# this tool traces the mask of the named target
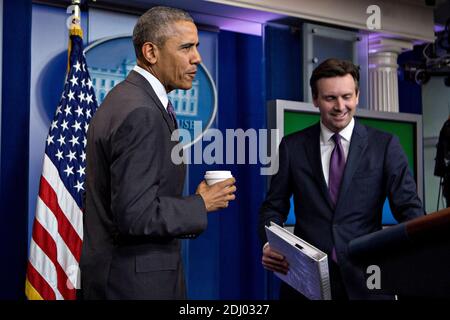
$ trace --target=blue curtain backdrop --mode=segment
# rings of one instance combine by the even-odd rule
[[[264,53],[263,63],[264,61],[265,75],[264,77],[266,90],[266,101],[277,99],[299,101],[303,101],[302,45],[301,30],[299,27],[294,27],[273,23],[265,24],[263,31]],[[279,294],[280,280],[271,272],[265,272],[265,298],[270,299],[277,299]],[[270,182],[270,177],[264,177],[264,195]]]
[[[303,84],[302,80],[303,76],[302,67],[302,41],[300,28],[271,23],[264,26],[264,58],[266,74],[265,73],[266,91],[266,100],[280,99],[298,101],[303,101]]]
[[[30,81],[31,31],[31,1],[3,0],[3,51],[2,84],[1,166],[0,235],[0,299],[19,299],[24,298],[25,273],[27,260],[28,164]]]
[[[265,295],[264,271],[261,265],[261,248],[256,230],[258,215],[258,209],[264,197],[264,177],[259,174],[260,165],[215,165],[209,166],[203,165],[190,165],[190,191],[194,192],[198,182],[202,180],[205,170],[231,170],[237,181],[237,199],[226,209],[208,215],[208,230],[197,239],[189,242],[188,281],[188,296],[193,299],[263,299]],[[263,49],[261,37],[222,31],[219,33],[218,54],[218,104],[217,127],[225,136],[225,130],[241,128],[245,131],[250,128],[259,129],[265,127],[265,114],[262,55]],[[210,142],[204,142],[204,147]]]

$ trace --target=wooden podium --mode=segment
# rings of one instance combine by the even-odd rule
[[[350,257],[353,262],[363,266],[365,271],[371,264],[380,267],[381,285],[380,294],[390,294],[410,298],[450,298],[450,208],[448,208],[363,236],[350,241],[348,249]],[[370,290],[373,294],[378,290]]]

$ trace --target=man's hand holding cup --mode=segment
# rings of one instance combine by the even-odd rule
[[[230,171],[207,171],[205,175],[205,180],[200,183],[197,189],[196,194],[201,195],[204,201],[206,209],[209,212],[215,211],[224,208],[228,207],[229,201],[236,199],[234,194],[236,190],[235,180],[232,176]]]

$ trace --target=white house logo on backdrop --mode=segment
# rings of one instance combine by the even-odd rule
[[[181,144],[177,144],[172,150],[171,157],[172,163],[201,164],[258,164],[258,160],[264,167],[260,167],[260,173],[265,176],[278,172],[278,163],[276,159],[276,151],[278,140],[278,129],[271,129],[270,135],[267,129],[260,129],[250,128],[246,130],[239,128],[220,130],[211,127],[217,112],[217,93],[214,82],[205,66],[200,64],[191,90],[174,90],[169,95],[177,115],[178,126],[180,130],[174,131],[171,137],[173,141],[181,140]],[[132,37],[127,35],[107,38],[96,41],[85,49],[85,52],[90,74],[95,91],[98,103],[102,103],[109,91],[126,78],[136,63],[134,48],[132,42]],[[270,148],[267,147],[270,139]]]
[[[125,79],[136,63],[135,54],[131,36],[119,36],[99,40],[88,46],[85,51],[90,73],[98,102],[102,103],[107,93],[116,85]],[[176,113],[179,128],[189,130],[192,138],[191,141],[187,141],[187,147],[201,139],[205,131],[211,126],[217,112],[217,94],[214,82],[205,66],[201,63],[198,68],[196,77],[190,90],[174,90],[168,95],[174,107]],[[202,130],[194,130],[194,124],[202,123]]]

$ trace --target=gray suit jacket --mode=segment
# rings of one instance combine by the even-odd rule
[[[80,264],[82,293],[83,299],[185,299],[185,288],[179,238],[197,235],[206,229],[207,221],[206,208],[200,195],[182,197],[185,174],[185,164],[175,165],[171,160],[171,150],[177,142],[171,141],[174,124],[147,80],[132,70],[127,79],[111,90],[91,121],[88,132],[87,155],[86,192],[84,219],[84,237]]]
[[[366,286],[366,270],[349,260],[347,244],[354,238],[380,230],[382,226],[382,208],[387,196],[395,218],[401,222],[425,214],[416,192],[416,185],[409,169],[407,159],[396,136],[362,125],[356,120],[339,196],[335,207],[333,206],[323,174],[320,149],[320,125],[318,124],[282,138],[279,149],[279,172],[272,178],[269,191],[260,211],[259,230],[261,239],[265,242],[264,226],[273,221],[281,225],[287,218],[289,211],[291,194],[294,199],[296,222],[294,233],[330,255],[335,245],[341,275],[350,299],[373,299],[388,298],[369,291]]]

